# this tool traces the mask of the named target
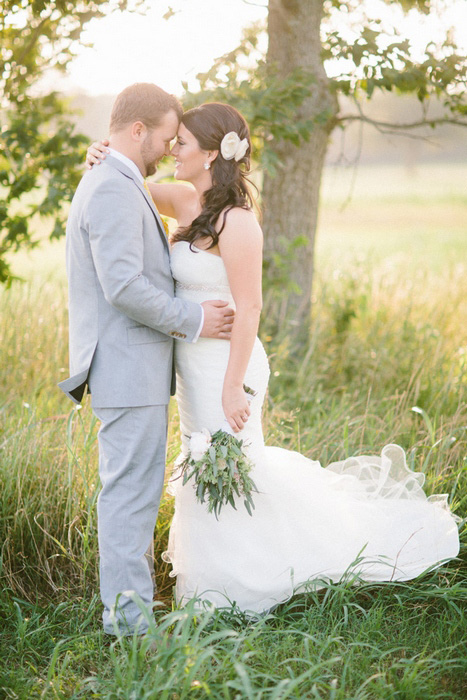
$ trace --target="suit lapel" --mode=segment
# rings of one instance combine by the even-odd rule
[[[156,219],[160,234],[168,250],[169,250],[169,246],[166,233],[165,228],[160,218],[160,215],[156,207],[152,198],[141,183],[135,179],[134,180],[136,184],[142,193],[150,207]]]
[[[140,182],[132,171],[124,163],[108,154],[104,162],[120,171],[124,175],[133,181],[133,182],[138,188],[150,207],[155,218],[159,233],[168,252],[169,250],[169,244],[165,230],[154,202],[144,187],[144,185]]]

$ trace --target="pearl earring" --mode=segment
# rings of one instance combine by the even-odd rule
[[[209,162],[205,162],[204,164],[204,168],[205,170],[209,170],[211,166]]]

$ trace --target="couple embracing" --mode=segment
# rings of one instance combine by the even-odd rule
[[[339,580],[354,563],[361,578],[375,581],[406,580],[458,554],[457,524],[444,499],[428,500],[422,488],[423,476],[408,470],[403,450],[396,445],[385,445],[380,457],[358,456],[325,467],[297,453],[264,445],[260,414],[269,376],[268,360],[257,335],[261,305],[262,232],[254,214],[247,178],[251,146],[247,123],[234,108],[221,103],[206,104],[182,114],[178,101],[153,84],[135,84],[117,96],[111,115],[109,149],[100,143],[89,150],[88,164],[95,164],[83,177],[72,202],[67,229],[70,327],[70,377],[59,385],[77,403],[88,389],[99,427],[99,473],[102,485],[98,501],[100,577],[104,630],[111,634],[145,633],[148,621],[130,591],[134,591],[151,615],[154,587],[153,535],[164,479],[167,433],[167,404],[176,383],[184,455],[190,434],[200,430],[217,431],[225,419],[245,443],[258,491],[252,518],[242,507],[224,509],[218,520],[197,500],[191,482],[174,481],[175,510],[166,557],[172,564],[179,604],[191,598],[221,607],[235,606],[258,615],[294,594],[324,580]],[[191,185],[145,183],[175,138],[175,178]],[[179,226],[168,242],[159,212],[177,220]],[[250,405],[243,387],[245,382],[256,394]]]

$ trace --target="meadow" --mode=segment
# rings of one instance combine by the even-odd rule
[[[2,621],[0,698],[171,700],[190,698],[283,700],[290,697],[331,700],[467,698],[467,539],[465,521],[460,525],[461,547],[459,558],[410,582],[376,585],[347,580],[295,597],[255,623],[234,611],[196,613],[190,605],[180,610],[172,605],[170,567],[161,562],[157,574],[159,594],[155,605],[156,624],[145,642],[126,637],[109,645],[101,631],[95,505],[98,492],[96,423],[87,404],[75,409],[55,386],[67,370],[67,324],[63,240],[15,256],[15,271],[28,281],[0,291],[0,530],[0,617]],[[324,463],[362,452],[378,452],[385,443],[396,442],[406,448],[409,466],[425,474],[427,493],[448,493],[452,510],[461,518],[467,517],[467,167],[437,164],[409,172],[395,167],[361,166],[352,185],[352,171],[328,167],[324,181],[315,266],[312,331],[306,344],[296,345],[287,313],[287,295],[265,282],[265,304],[261,333],[270,358],[272,378],[263,416],[267,442],[297,450]],[[165,548],[173,505],[168,495],[162,502],[155,540],[157,557]],[[175,403],[171,407],[168,459],[170,472],[179,440]],[[282,321],[273,331],[269,320],[273,313]]]

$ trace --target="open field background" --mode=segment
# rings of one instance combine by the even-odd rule
[[[67,327],[63,240],[15,257],[15,272],[29,281],[0,292],[0,378],[1,582],[0,615],[4,620],[1,646],[0,697],[15,698],[268,698],[384,699],[465,698],[467,694],[467,568],[465,524],[461,526],[461,557],[409,584],[351,586],[346,582],[294,599],[254,625],[236,616],[173,610],[168,566],[162,564],[158,572],[159,598],[154,639],[165,642],[157,653],[148,653],[133,639],[106,646],[100,628],[100,605],[96,594],[97,568],[95,504],[98,489],[96,427],[88,405],[75,411],[54,385],[66,373]],[[363,451],[378,451],[385,442],[399,442],[407,451],[410,466],[425,473],[427,492],[449,493],[451,506],[461,518],[467,514],[467,167],[440,163],[413,170],[368,165],[356,171],[328,168],[326,172],[315,267],[313,331],[307,347],[295,347],[290,340],[286,293],[282,296],[265,283],[265,310],[261,332],[274,370],[264,418],[269,443],[296,449],[324,463]],[[172,508],[169,498],[162,503],[156,541],[158,554],[165,548]],[[170,431],[169,462],[177,455],[177,414],[173,405]],[[281,331],[271,336],[267,313],[273,308],[284,316]],[[38,238],[44,235],[44,225],[38,222]]]

